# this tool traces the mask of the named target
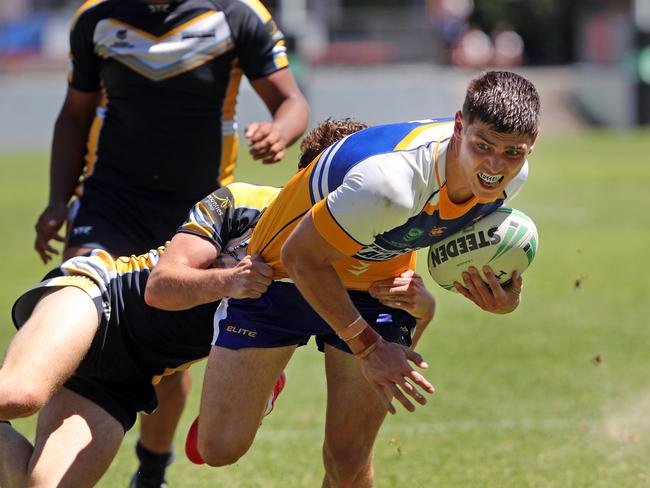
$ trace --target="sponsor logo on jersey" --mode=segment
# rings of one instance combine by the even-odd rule
[[[216,211],[219,216],[223,216],[223,210],[227,209],[228,207],[232,206],[232,201],[228,198],[218,197],[210,194],[207,198],[207,202],[209,206],[212,210]]]
[[[357,265],[349,267],[347,270],[350,273],[356,276],[358,276],[364,273],[369,269],[370,265],[370,264],[364,262],[359,260],[357,260]]]
[[[202,32],[183,32],[181,36],[182,40],[195,38],[202,39],[215,38],[217,34],[213,31],[204,31]]]
[[[80,226],[78,227],[73,228],[72,233],[72,234],[76,236],[81,235],[88,235],[92,232],[93,226]]]
[[[372,261],[385,261],[418,249],[420,247],[405,247],[396,250],[392,249],[387,249],[374,242],[373,244],[359,251],[356,256],[362,259]]]
[[[471,232],[449,242],[432,248],[430,255],[431,259],[430,262],[433,267],[437,266],[451,258],[458,256],[477,249],[497,244],[501,241],[501,237],[497,233],[498,227],[493,227],[485,231]]]
[[[126,41],[116,41],[112,43],[109,47],[117,49],[132,49],[136,46]]]
[[[434,227],[430,230],[429,235],[433,237],[436,237],[442,235],[447,229],[447,227],[443,226],[439,227]]]
[[[148,8],[151,13],[165,13],[169,11],[170,5],[168,4],[147,4]]]
[[[128,34],[128,30],[124,29],[120,29],[116,31],[115,36],[118,40],[113,42],[109,47],[119,49],[132,49],[136,46],[126,40]]]
[[[405,242],[410,242],[420,237],[424,232],[424,231],[418,228],[411,228],[407,233],[404,238]]]

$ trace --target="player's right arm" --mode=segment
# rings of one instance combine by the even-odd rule
[[[266,291],[272,280],[272,268],[263,262],[259,256],[245,256],[234,265],[228,267],[220,256],[224,247],[231,239],[242,239],[249,232],[261,209],[253,210],[244,206],[238,210],[232,190],[233,186],[218,189],[193,207],[187,219],[162,254],[147,282],[144,301],[151,306],[165,310],[182,310],[228,297],[239,298],[258,298]]]
[[[413,369],[409,361],[421,368],[427,367],[421,356],[410,348],[395,343],[384,341],[361,316],[351,301],[344,286],[333,267],[333,263],[347,256],[324,238],[317,229],[312,219],[312,214],[308,212],[282,247],[282,261],[288,273],[306,300],[313,308],[349,346],[353,354],[359,358],[361,370],[390,413],[396,413],[395,408],[392,404],[392,398],[397,399],[408,411],[413,411],[415,407],[406,394],[422,405],[426,403],[425,397],[417,390],[415,384],[428,393],[433,393],[434,389],[425,377]]]
[[[94,50],[93,31],[99,18],[93,5],[100,5],[88,2],[79,9],[72,23],[70,34],[70,71],[68,77],[69,85],[61,111],[55,124],[51,156],[50,177],[50,192],[48,204],[37,220],[36,229],[35,249],[46,264],[58,252],[49,244],[52,239],[63,241],[64,237],[58,234],[67,217],[67,207],[83,170],[86,144],[89,132],[100,98],[100,89],[99,60]]]
[[[55,124],[51,156],[49,197],[47,206],[40,215],[35,226],[36,231],[35,248],[45,264],[49,261],[59,252],[49,244],[51,240],[64,241],[64,237],[59,232],[67,218],[69,201],[72,196],[84,166],[85,147],[88,135],[95,113],[99,98],[99,92],[85,92],[69,87],[61,110]]]
[[[239,298],[259,298],[266,290],[271,282],[272,269],[257,256],[246,256],[233,268],[212,268],[212,264],[216,261],[219,252],[210,242],[191,234],[180,233],[175,235],[153,270],[145,291],[145,300],[148,305],[165,310],[182,310],[228,297]]]

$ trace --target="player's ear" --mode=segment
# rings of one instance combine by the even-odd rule
[[[537,137],[538,137],[540,131],[539,126],[532,137],[532,139],[529,145],[529,152],[527,153],[531,154],[533,152]]]
[[[454,137],[459,140],[462,138],[463,122],[463,118],[461,110],[457,111],[455,115],[454,126]]]

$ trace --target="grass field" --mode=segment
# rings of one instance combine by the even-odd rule
[[[650,250],[650,133],[594,133],[557,139],[542,137],[531,160],[531,177],[515,204],[536,221],[540,234],[540,254],[524,278],[524,300],[517,312],[504,317],[485,314],[460,297],[430,284],[438,300],[438,314],[419,348],[430,364],[429,377],[438,388],[429,404],[411,415],[403,410],[386,421],[376,444],[377,487],[650,487],[650,283],[642,256]],[[267,418],[250,453],[235,466],[218,470],[190,465],[181,452],[184,434],[197,409],[202,368],[195,368],[193,394],[176,441],[180,456],[169,472],[170,487],[320,487],[325,392],[322,359],[311,344],[296,353],[287,371],[289,381],[273,415]],[[43,154],[4,154],[0,159],[4,174],[0,182],[2,281],[0,304],[4,319],[0,332],[0,343],[4,346],[14,333],[9,314],[14,298],[46,272],[32,248],[33,223],[46,198],[47,155]],[[122,449],[99,487],[125,487],[136,464],[132,450],[137,436],[136,429],[127,435]],[[278,170],[244,162],[238,176],[242,180],[280,184],[293,170],[293,163]],[[24,433],[33,431],[33,420],[15,422]]]

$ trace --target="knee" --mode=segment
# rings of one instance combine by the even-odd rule
[[[241,439],[236,439],[224,437],[219,437],[203,439],[199,435],[198,446],[199,452],[204,460],[209,466],[216,467],[231,465],[237,462],[250,448],[252,442],[247,442]]]
[[[16,418],[27,417],[33,415],[41,409],[47,401],[48,397],[46,393],[33,386],[24,382],[21,384],[7,384],[7,382],[0,382],[0,419],[10,420]]]
[[[372,451],[370,447],[357,445],[353,443],[346,444],[342,443],[338,444],[332,444],[326,442],[323,448],[323,455],[324,465],[327,475],[342,482],[348,480],[353,480],[370,475],[372,468]]]

